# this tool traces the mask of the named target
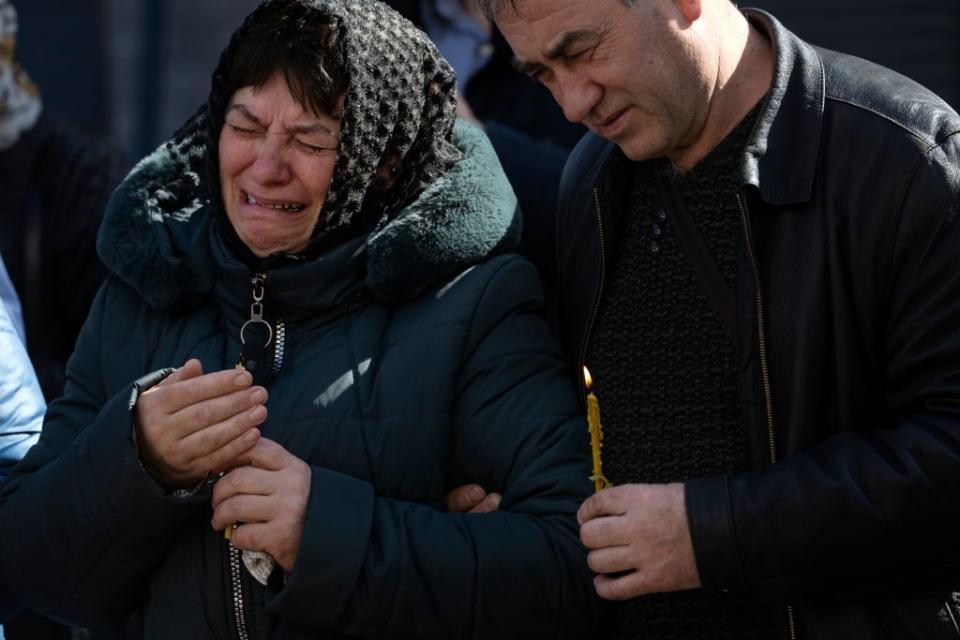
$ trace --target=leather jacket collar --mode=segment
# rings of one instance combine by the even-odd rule
[[[824,110],[825,90],[823,65],[820,58],[811,47],[791,34],[770,14],[756,9],[745,9],[743,14],[773,42],[776,59],[773,84],[766,98],[753,133],[745,150],[741,178],[744,185],[751,185],[757,188],[763,201],[772,205],[786,205],[810,201],[816,171]]]

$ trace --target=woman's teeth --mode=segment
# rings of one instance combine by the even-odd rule
[[[297,203],[282,203],[273,205],[260,202],[249,194],[246,193],[247,203],[257,205],[263,207],[277,210],[298,212],[304,209],[305,205]]]

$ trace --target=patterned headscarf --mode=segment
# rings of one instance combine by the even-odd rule
[[[14,57],[18,24],[16,9],[6,0],[0,0],[0,150],[8,149],[14,145],[24,131],[29,130],[36,122],[42,110],[42,106],[38,89],[16,62]]]
[[[337,19],[347,68],[348,88],[345,98],[337,160],[332,181],[316,233],[324,235],[303,252],[307,256],[345,237],[373,231],[440,177],[462,157],[452,140],[456,111],[456,74],[426,35],[390,7],[375,0],[267,0],[249,15],[232,37],[213,76],[208,104],[163,146],[174,159],[191,167],[186,176],[198,186],[206,164],[211,188],[208,197],[219,199],[217,147],[230,97],[226,71],[238,46],[265,7],[283,3],[306,7]],[[391,188],[383,193],[369,187],[379,167],[388,161],[397,163],[399,171]],[[189,187],[178,196],[168,189],[158,206],[169,211],[185,207],[179,200],[191,197]]]

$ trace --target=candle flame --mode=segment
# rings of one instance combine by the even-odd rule
[[[593,384],[592,377],[589,371],[586,366],[583,366],[583,374],[585,386],[588,391],[591,389]]]

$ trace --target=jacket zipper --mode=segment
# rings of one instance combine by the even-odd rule
[[[580,369],[582,369],[586,362],[587,351],[589,342],[598,312],[605,282],[605,267],[606,263],[604,233],[601,210],[599,188],[594,185],[593,190],[594,201],[598,227],[599,253],[599,277],[591,312],[584,334],[580,356]],[[585,403],[583,383],[580,387],[581,401]]]
[[[242,585],[241,566],[242,562],[241,557],[241,551],[228,542],[229,548],[228,550],[232,592],[232,603],[238,640],[249,640],[245,614],[244,597]]]
[[[283,366],[285,355],[286,329],[283,319],[277,319],[272,327],[263,318],[263,303],[267,274],[257,273],[251,280],[253,302],[251,306],[251,315],[247,323],[265,323],[269,331],[267,346],[273,341],[274,349],[271,372],[274,379],[278,376]],[[250,636],[245,615],[245,602],[242,579],[242,552],[229,542],[228,552],[231,581],[232,603],[238,640],[249,640]]]
[[[742,220],[747,250],[751,265],[756,299],[757,329],[762,379],[768,431],[768,440],[771,465],[776,463],[778,458],[777,453],[772,406],[772,397],[766,347],[764,311],[760,277],[753,245],[752,232],[746,204],[742,194],[737,193],[737,198]],[[787,605],[787,618],[789,635],[791,640],[796,640],[796,630],[794,607]]]
[[[275,344],[272,368],[272,375],[274,380],[278,377],[284,364],[285,348],[285,336],[286,332],[284,319],[276,319],[274,327],[274,336]]]

